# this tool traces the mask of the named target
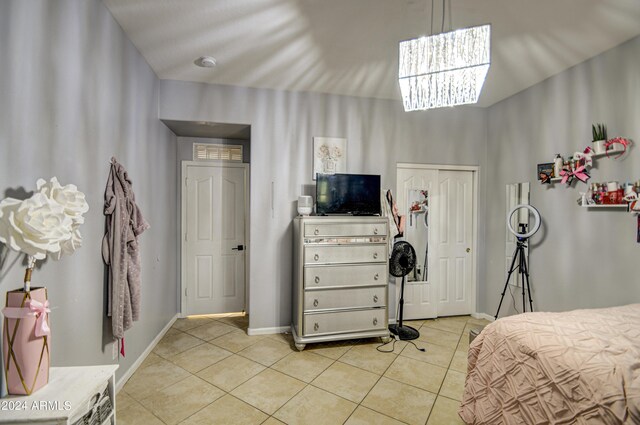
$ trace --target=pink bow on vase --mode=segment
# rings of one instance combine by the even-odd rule
[[[36,316],[36,322],[35,333],[36,337],[46,336],[50,335],[50,329],[47,321],[48,313],[50,313],[49,302],[47,299],[44,304],[34,300],[27,300],[24,307],[5,307],[2,311],[5,317],[12,319],[23,319],[32,316]]]

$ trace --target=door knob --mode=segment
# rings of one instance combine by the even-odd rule
[[[231,249],[234,250],[242,251],[244,250],[244,246],[242,245],[237,245],[237,247]]]
[[[470,248],[466,248],[466,252],[468,253],[472,250]]]

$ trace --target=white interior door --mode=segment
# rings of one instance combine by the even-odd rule
[[[245,203],[246,167],[215,165],[205,166],[186,166],[186,206],[184,212],[185,249],[183,251],[185,258],[182,263],[185,268],[185,281],[186,315],[222,313],[243,311],[245,306]]]
[[[397,203],[400,214],[406,215],[405,239],[415,247],[419,265],[423,265],[425,254],[427,258],[427,267],[417,276],[421,279],[409,278],[405,285],[404,320],[468,314],[473,312],[475,273],[474,187],[474,171],[437,169],[436,166],[418,166],[412,167],[408,164],[397,167]],[[426,223],[424,214],[413,214],[409,211],[411,202],[411,194],[417,189],[429,191],[429,207]],[[428,229],[425,233],[425,225]]]
[[[439,171],[439,210],[436,224],[438,239],[435,248],[438,300],[438,316],[462,315],[471,313],[471,296],[473,256],[470,251],[473,247],[473,173],[465,171]]]

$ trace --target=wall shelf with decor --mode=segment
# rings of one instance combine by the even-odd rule
[[[592,145],[579,152],[567,156],[568,160],[558,154],[552,163],[537,164],[537,179],[543,184],[551,185],[558,182],[571,186],[575,179],[587,184],[587,190],[580,193],[581,197],[577,200],[579,207],[589,209],[623,210],[637,215],[637,242],[640,243],[640,179],[634,184],[629,181],[622,185],[615,181],[597,183],[589,182],[590,176],[589,172],[593,165],[593,161],[603,157],[618,159],[624,157],[632,143],[630,139],[619,137],[608,139],[605,124],[596,124],[592,125],[593,139]]]
[[[627,139],[623,139],[627,144],[620,147],[613,145],[608,148],[606,152],[597,154],[593,153],[591,148],[587,148],[583,153],[578,152],[574,153],[570,161],[565,161],[559,154],[556,158],[562,160],[562,165],[558,166],[553,163],[538,164],[538,180],[543,184],[553,184],[565,180],[565,174],[567,185],[569,185],[576,179],[585,182],[590,178],[589,171],[593,164],[593,161],[602,158],[614,159],[619,158],[626,152],[627,147],[630,143]],[[557,169],[562,176],[558,177],[556,171]]]
[[[607,130],[605,124],[592,124],[593,141],[591,146],[586,147],[582,152],[577,152],[567,155],[566,159],[558,153],[552,162],[537,165],[537,179],[543,184],[551,184],[559,181],[570,186],[575,178],[585,183],[590,179],[589,171],[593,165],[593,161],[606,156],[608,158],[620,158],[624,156],[631,144],[631,140],[620,137],[616,137],[612,139],[607,139]]]

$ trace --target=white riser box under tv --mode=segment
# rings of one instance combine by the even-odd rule
[[[292,332],[296,348],[301,351],[309,343],[358,338],[382,337],[386,342],[389,338],[388,322],[388,220],[382,217],[350,216],[306,216],[294,218],[294,267]]]

